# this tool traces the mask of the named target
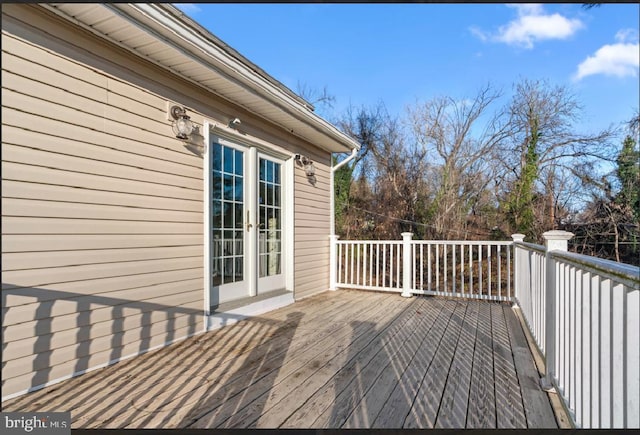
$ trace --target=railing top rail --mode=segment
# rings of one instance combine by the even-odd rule
[[[542,245],[535,244],[526,242],[514,242],[516,245],[522,247],[526,249],[535,251],[544,254],[546,253],[546,247]]]
[[[404,242],[401,240],[337,240],[336,243],[339,244],[394,244],[400,244],[400,245]]]
[[[512,245],[514,241],[471,241],[429,240],[411,240],[410,242],[414,244],[461,245],[498,245],[505,246]],[[356,244],[360,243],[375,244],[402,244],[403,240],[341,240],[337,239],[337,244]]]
[[[452,245],[502,245],[500,246],[512,245],[514,241],[470,241],[462,240],[458,241],[442,240],[412,240],[412,243],[423,244],[429,244]]]
[[[550,254],[553,258],[572,264],[588,271],[592,271],[610,278],[615,281],[622,283],[634,289],[640,289],[640,267],[634,266],[613,261],[575,253],[559,251],[551,251]]]

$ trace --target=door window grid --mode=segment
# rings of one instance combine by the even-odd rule
[[[281,273],[281,246],[281,169],[281,165],[275,162],[260,157],[259,162],[259,243],[259,277],[263,277],[277,275]]]
[[[212,209],[212,285],[217,286],[223,284],[242,281],[244,276],[244,230],[243,226],[244,208],[244,201],[243,152],[214,142],[211,149],[212,161],[212,180],[211,187]]]

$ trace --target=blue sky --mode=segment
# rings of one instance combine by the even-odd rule
[[[639,4],[607,4],[587,10],[579,4],[508,5],[504,4],[176,4],[180,9],[278,80],[295,91],[299,82],[313,89],[326,88],[336,99],[333,109],[320,113],[329,118],[339,116],[349,106],[372,106],[382,100],[391,115],[404,116],[406,105],[443,95],[459,98],[472,97],[481,86],[490,83],[510,95],[514,83],[521,79],[547,79],[551,85],[567,85],[584,107],[583,117],[578,126],[581,132],[591,132],[628,120],[640,105],[638,68],[640,53],[638,42],[640,9]]]

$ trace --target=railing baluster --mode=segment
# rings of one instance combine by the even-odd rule
[[[336,284],[343,284],[342,277],[341,278],[342,272],[342,244],[338,243],[337,247],[338,251],[338,266],[337,279],[338,283]]]
[[[354,277],[355,271],[354,271],[355,251],[355,244],[352,243],[350,247],[351,252],[350,253],[350,283],[353,284]]]
[[[498,292],[498,296],[501,300],[502,297],[501,288],[502,281],[501,268],[501,247],[499,244],[497,247],[497,276]]]
[[[427,246],[428,264],[427,262],[428,268],[428,290],[433,290],[432,283],[432,270],[431,266],[432,262],[431,253],[431,245],[430,242]]]
[[[401,270],[402,265],[401,250],[401,245],[397,243],[397,254],[396,259],[397,257],[396,264],[397,262],[396,269],[396,288],[400,288],[402,284],[400,280]]]
[[[370,258],[369,265],[370,263],[369,276],[369,282],[373,287],[373,275],[374,257],[373,253],[375,244],[370,244]]]
[[[448,281],[449,272],[448,269],[448,253],[447,246],[445,243],[443,246],[443,251],[444,273],[444,292],[449,292]]]
[[[599,359],[601,346],[599,331],[601,331],[601,318],[600,314],[601,308],[601,297],[602,283],[599,275],[593,275],[592,280],[591,307],[592,342],[591,343],[591,394],[591,414],[592,418],[590,427],[600,427],[600,374],[601,368]]]
[[[464,265],[465,267],[464,258],[464,244],[460,244],[460,277],[461,293],[464,297],[465,292],[464,283]]]
[[[469,245],[469,294],[473,295],[474,294],[473,281],[473,245]]]
[[[424,290],[424,270],[423,272],[424,267],[423,244],[420,244],[420,290]]]
[[[456,291],[456,277],[457,279],[456,272],[456,246],[454,243],[452,246],[451,244],[452,252],[452,291],[455,295]]]
[[[611,382],[612,398],[611,396],[612,408],[612,427],[617,428],[625,427],[625,418],[624,414],[626,403],[628,399],[625,395],[625,360],[626,354],[625,347],[625,291],[624,286],[620,283],[616,283],[612,285],[611,296],[611,314],[612,322],[611,329],[612,377]],[[640,370],[636,361],[635,370]],[[640,403],[635,406],[640,407]]]
[[[574,406],[577,421],[582,421],[583,417],[582,412],[583,391],[582,384],[582,335],[584,328],[582,321],[583,289],[582,287],[583,283],[580,270],[575,267],[573,272],[574,276],[575,295],[574,314],[574,327],[576,331],[574,341],[574,360],[573,373],[575,397],[574,402]]]
[[[362,243],[362,258],[363,256],[362,263],[362,285],[367,285],[367,265],[368,267],[367,260],[367,248],[368,244],[365,242],[366,243]]]
[[[417,282],[416,275],[417,270],[416,263],[417,258],[416,253],[417,249],[416,248],[416,244],[414,243],[413,242],[411,246],[412,250],[412,257],[413,261],[411,262],[412,272],[411,289],[416,289],[417,285],[416,287]]]
[[[479,294],[482,299],[483,293],[483,281],[482,272],[483,268],[482,263],[482,245],[478,245],[478,268],[479,274],[478,278],[479,284]]]
[[[487,280],[488,278],[487,287],[487,295],[489,298],[492,294],[492,269],[491,264],[492,252],[491,245],[487,245]]]
[[[507,298],[510,302],[511,300],[511,253],[512,247],[513,245],[506,247],[507,257]]]
[[[387,254],[386,256],[387,248],[387,243],[383,244],[383,266],[382,283],[382,287],[385,288],[386,286],[386,262]]]
[[[380,257],[380,244],[378,243],[376,243],[376,287],[380,286],[379,285],[379,275]]]
[[[435,269],[436,287],[436,291],[441,291],[439,281],[440,276],[439,263],[439,247],[436,243],[435,248],[435,256],[436,262]]]

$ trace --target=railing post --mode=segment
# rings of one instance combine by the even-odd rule
[[[545,256],[545,366],[545,377],[541,379],[541,386],[547,391],[554,391],[553,380],[556,369],[556,343],[557,329],[556,320],[558,316],[558,294],[559,286],[557,280],[555,263],[552,257],[552,251],[562,251],[566,252],[568,247],[568,240],[572,238],[575,234],[569,232],[558,230],[544,232],[543,236],[545,240],[546,251]]]
[[[513,253],[514,287],[514,299],[519,302],[519,295],[520,281],[522,277],[522,272],[520,269],[521,265],[519,264],[517,248],[517,242],[524,242],[525,235],[520,233],[516,233],[511,235],[514,243]]]
[[[330,243],[330,254],[329,258],[330,262],[330,282],[329,289],[334,292],[337,288],[337,243],[339,236],[337,235],[329,235]]]
[[[401,234],[403,238],[403,268],[402,272],[403,280],[403,290],[401,294],[402,297],[412,297],[411,291],[413,271],[413,262],[411,244],[413,233],[409,232],[405,232]]]

